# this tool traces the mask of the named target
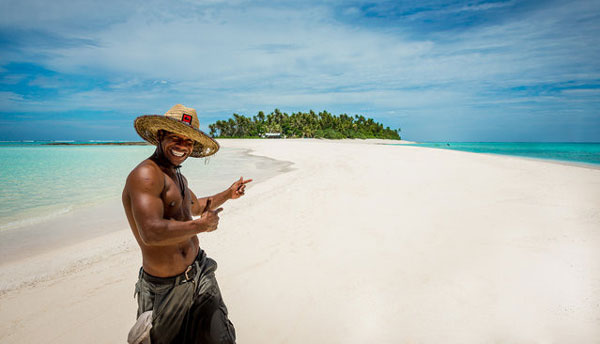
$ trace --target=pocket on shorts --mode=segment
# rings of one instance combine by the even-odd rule
[[[161,306],[169,294],[172,292],[173,288],[171,285],[153,285],[152,289],[153,295],[153,303],[152,307],[154,318],[160,313]]]
[[[154,319],[164,314],[166,316],[171,313],[186,312],[191,307],[193,298],[194,286],[191,282],[189,283],[181,284],[176,286],[167,288],[167,290],[161,289],[155,295],[155,301],[153,309],[154,313],[153,312]]]
[[[164,292],[156,294],[155,295],[153,306],[153,309],[154,313],[158,313],[158,310],[163,302],[168,292]]]

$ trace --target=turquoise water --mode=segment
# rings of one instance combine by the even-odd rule
[[[152,154],[154,146],[61,146],[45,145],[35,142],[0,142],[0,230],[15,228],[65,214],[79,208],[110,201],[120,201],[121,194],[127,175],[140,162]],[[198,196],[212,194],[223,190],[240,176],[258,178],[277,173],[279,162],[248,156],[240,150],[222,148],[216,155],[207,159],[187,159],[182,168],[182,172],[188,179],[190,187]]]
[[[444,142],[440,143],[429,143],[411,144],[408,146],[415,146],[456,150],[480,153],[485,153],[518,156],[558,161],[573,162],[587,164],[600,165],[600,143],[526,143],[504,142],[500,143],[486,142]]]

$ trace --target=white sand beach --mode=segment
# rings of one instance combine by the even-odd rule
[[[373,140],[227,140],[220,140],[221,146],[251,149],[253,154],[294,163],[288,171],[266,180],[254,180],[243,198],[225,203],[218,231],[199,235],[202,248],[219,263],[217,277],[240,343],[590,343],[600,341],[600,170],[527,159],[405,146],[389,146]],[[56,272],[0,294],[0,343],[125,343],[128,330],[135,321],[136,305],[133,293],[142,257],[121,213],[120,230],[95,238],[0,263],[0,277],[4,285],[47,269]],[[232,181],[223,179],[223,188]]]

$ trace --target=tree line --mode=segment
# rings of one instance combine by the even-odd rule
[[[232,118],[225,120],[219,120],[209,126],[211,137],[234,137],[238,138],[249,137],[263,137],[268,133],[280,133],[283,137],[302,138],[325,138],[332,139],[355,138],[376,138],[400,140],[399,129],[384,128],[383,124],[376,122],[371,118],[366,118],[361,115],[350,116],[346,114],[334,115],[325,111],[317,113],[311,110],[307,113],[299,112],[290,114],[282,113],[279,109],[275,110],[267,115],[261,110],[256,116],[248,117],[234,113]]]

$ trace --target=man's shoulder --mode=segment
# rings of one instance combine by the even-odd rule
[[[141,162],[132,170],[130,174],[147,173],[154,173],[159,174],[162,172],[156,163],[150,159],[146,159]]]
[[[127,178],[127,184],[141,184],[161,182],[165,179],[162,171],[155,162],[149,159],[146,159],[139,164],[132,170]]]

